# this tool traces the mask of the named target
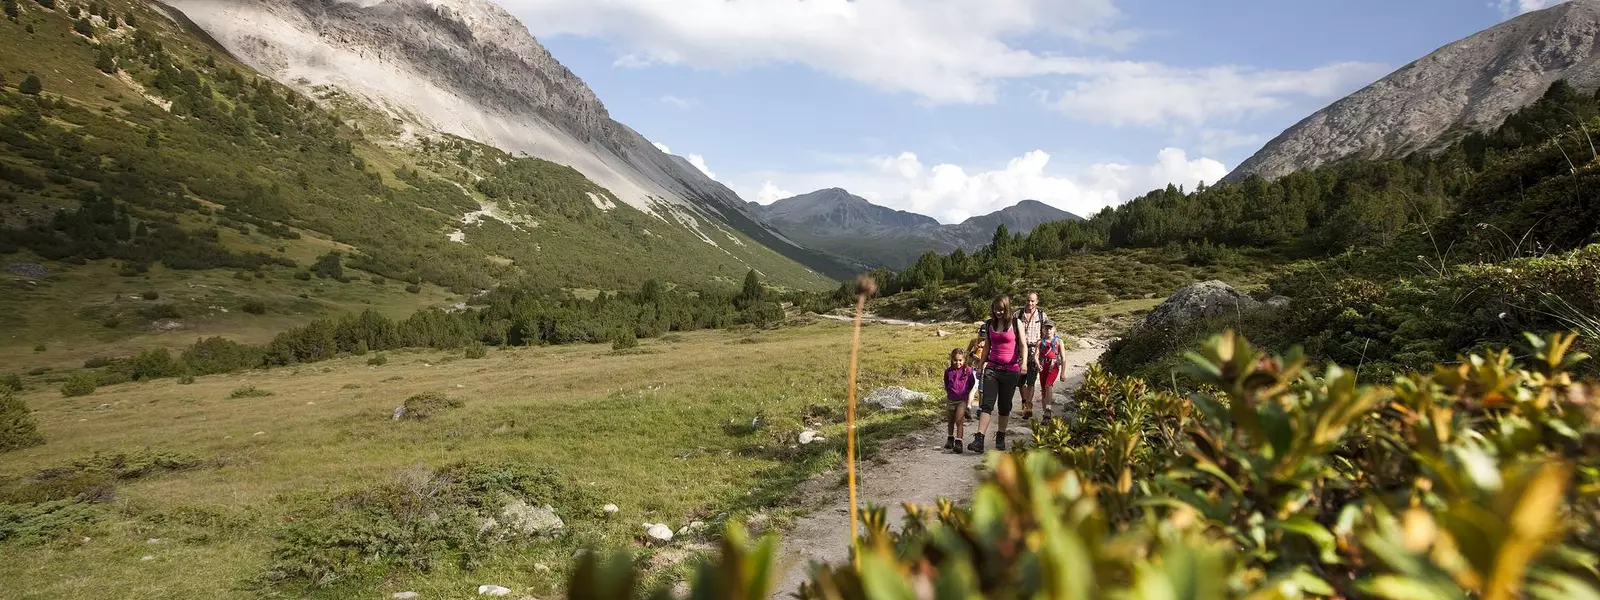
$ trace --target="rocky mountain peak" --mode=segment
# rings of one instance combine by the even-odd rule
[[[1498,126],[1515,111],[1537,100],[1555,80],[1565,79],[1580,90],[1600,87],[1600,0],[1574,0],[1525,14],[1443,47],[1315,113],[1283,132],[1233,171],[1225,180],[1238,180],[1254,174],[1273,179],[1298,170],[1315,168],[1347,157],[1390,158],[1443,147],[1474,131],[1486,131]]]

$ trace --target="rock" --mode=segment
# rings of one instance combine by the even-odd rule
[[[1272,297],[1266,302],[1267,306],[1277,309],[1286,307],[1292,303],[1292,299],[1286,296],[1278,295]]]
[[[391,598],[395,600],[414,600],[420,597],[419,593],[412,591],[403,591],[392,594]]]
[[[140,561],[145,562],[147,562],[155,560],[155,557],[151,555],[146,555],[141,557]]]
[[[534,570],[542,572],[550,572],[551,568],[547,565],[543,563],[536,563],[534,566]]]
[[[1212,280],[1191,285],[1177,291],[1150,312],[1137,328],[1154,328],[1158,330],[1167,330],[1199,318],[1228,317],[1260,308],[1261,303],[1221,281]]]
[[[43,277],[48,274],[48,270],[41,265],[34,263],[14,263],[7,265],[6,270],[11,273],[18,276],[32,279]]]
[[[875,405],[888,410],[896,410],[902,408],[904,404],[924,401],[929,398],[928,394],[914,391],[898,386],[890,386],[875,390],[864,399],[866,403]]]
[[[653,524],[647,529],[646,534],[652,544],[659,545],[663,545],[669,543],[673,540],[674,534],[672,530],[665,524]]]
[[[800,433],[798,440],[801,445],[807,445],[814,442],[826,440],[815,431],[811,430],[805,430]]]
[[[480,585],[477,590],[478,595],[495,596],[506,596],[510,594],[512,590],[503,586],[493,585]]]
[[[161,544],[166,540],[159,538],[147,538],[147,544]]]
[[[392,420],[403,420],[407,413],[406,407],[402,404],[394,409],[392,413]]]
[[[614,504],[606,504],[602,509],[605,514],[609,517],[609,516],[617,514],[620,510],[618,506]]]
[[[258,431],[252,434],[254,436],[262,436],[266,435],[266,432],[262,431]]]
[[[560,533],[564,528],[564,523],[551,506],[533,507],[521,500],[512,500],[501,510],[499,520],[506,526],[523,535],[530,536],[542,536]]]
[[[941,338],[951,336],[951,332],[941,329],[935,331],[935,336]]]

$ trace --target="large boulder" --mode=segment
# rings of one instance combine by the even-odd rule
[[[1263,304],[1222,281],[1212,280],[1190,285],[1177,291],[1150,312],[1140,325],[1140,329],[1153,328],[1157,330],[1171,329],[1199,318],[1210,318],[1231,316],[1256,310]]]
[[[906,404],[925,401],[929,398],[928,394],[914,391],[903,387],[892,386],[877,389],[864,399],[866,403],[876,405],[885,410],[898,410]]]

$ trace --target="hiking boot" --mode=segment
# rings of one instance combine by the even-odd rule
[[[962,454],[964,451],[962,444],[958,441],[952,445],[952,449],[953,453],[958,454]]]
[[[967,445],[966,450],[977,453],[981,453],[985,452],[984,434],[980,433],[976,433],[973,437],[973,441]]]
[[[954,436],[947,436],[947,441],[943,448],[947,450],[955,449],[959,449],[959,444]]]
[[[995,449],[999,451],[1007,451],[1006,440],[1006,433],[1002,431],[997,433],[995,444]]]

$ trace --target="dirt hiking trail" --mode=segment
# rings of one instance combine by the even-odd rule
[[[982,456],[970,453],[955,454],[941,448],[946,439],[945,423],[941,422],[885,444],[877,457],[859,464],[858,493],[861,508],[871,504],[887,507],[890,526],[898,528],[904,515],[903,502],[932,506],[942,496],[966,504],[977,483],[977,466],[983,462]],[[789,599],[808,578],[810,562],[840,563],[848,559],[849,532],[848,491],[840,482],[842,474],[830,471],[804,484],[800,491],[802,507],[812,510],[783,535],[779,566],[785,573],[771,599]],[[1067,352],[1062,358],[1067,380],[1054,388],[1054,414],[1061,415],[1063,406],[1070,402],[1071,392],[1081,385],[1085,370],[1105,351],[1106,343],[1099,339],[1077,338],[1079,348]],[[1030,441],[1032,432],[1020,418],[1020,400],[1016,401],[1008,436],[1012,443]],[[968,442],[976,425],[976,420],[968,425]]]

